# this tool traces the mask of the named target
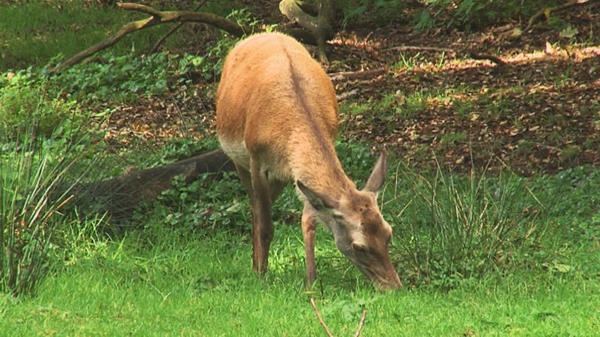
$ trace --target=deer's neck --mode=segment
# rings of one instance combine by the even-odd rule
[[[292,155],[290,161],[293,176],[294,180],[298,180],[311,189],[322,193],[326,193],[334,198],[338,198],[343,194],[355,188],[354,184],[347,176],[343,170],[332,143],[327,139],[319,139],[315,137],[309,137],[298,135],[292,138],[290,143]]]

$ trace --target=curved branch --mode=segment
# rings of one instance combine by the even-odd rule
[[[116,35],[77,54],[53,69],[49,70],[49,74],[59,73],[65,69],[76,64],[98,52],[115,44],[125,36],[133,32],[166,23],[183,22],[196,22],[209,24],[233,35],[239,37],[253,32],[252,28],[247,26],[242,26],[234,22],[210,13],[202,13],[182,11],[159,11],[151,7],[139,4],[127,3],[119,3],[118,6],[126,10],[139,11],[151,15],[151,17],[146,19],[131,22],[123,26]]]
[[[149,54],[152,54],[156,52],[161,44],[172,34],[185,24],[183,23],[185,22],[181,22],[169,30],[164,36],[159,39],[149,52]],[[198,4],[193,10],[193,12],[195,12],[207,2],[209,0],[204,0]]]
[[[259,28],[242,25],[219,16],[209,13],[182,11],[160,11],[145,5],[130,3],[117,3],[118,7],[127,10],[142,12],[152,16],[146,19],[135,21],[124,25],[119,32],[112,37],[81,52],[48,71],[49,75],[59,73],[93,55],[98,52],[115,44],[125,36],[136,31],[167,23],[174,23],[197,22],[211,25],[236,37],[241,37],[248,34],[264,31]],[[289,11],[287,6],[284,13],[293,20],[297,20],[303,29],[284,27],[275,30],[285,33],[305,43],[319,46],[319,57],[322,63],[327,63],[327,58],[325,54],[325,41],[333,38],[334,32],[325,18],[331,15],[330,10],[323,10],[316,18],[307,14],[293,1],[285,0],[281,3],[293,4]],[[326,4],[320,7],[328,8]]]

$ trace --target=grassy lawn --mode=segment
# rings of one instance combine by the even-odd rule
[[[362,332],[362,336],[450,336],[467,335],[490,336],[595,336],[600,325],[600,284],[597,279],[521,271],[505,276],[492,275],[482,279],[466,282],[449,291],[425,287],[392,293],[378,293],[360,279],[357,284],[344,279],[335,283],[336,275],[322,276],[323,288],[306,293],[302,284],[302,267],[291,264],[273,265],[275,271],[261,279],[250,272],[251,247],[248,243],[232,244],[241,238],[222,237],[211,240],[204,239],[173,243],[172,247],[162,246],[145,251],[132,238],[100,247],[94,257],[66,268],[49,276],[34,298],[15,301],[5,298],[2,303],[1,334],[8,336],[40,336],[44,335],[71,336],[101,335],[112,336],[165,336],[186,335],[209,336],[312,336],[325,335],[309,302],[309,297],[314,297],[324,320],[336,336],[349,336],[355,331],[363,308],[368,311]],[[285,243],[284,233],[277,233],[275,246],[283,256],[295,255],[296,246]]]

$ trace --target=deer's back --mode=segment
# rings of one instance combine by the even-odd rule
[[[300,148],[315,149],[332,146],[337,134],[338,120],[337,103],[333,86],[329,78],[320,65],[310,55],[302,45],[292,38],[279,33],[257,34],[245,40],[235,47],[226,58],[221,79],[217,93],[217,131],[223,149],[236,163],[247,168],[250,156],[258,159],[270,166],[276,166],[279,171],[289,171],[290,156]]]

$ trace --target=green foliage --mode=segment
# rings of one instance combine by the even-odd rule
[[[60,75],[48,77],[46,69],[34,69],[20,70],[15,73],[0,78],[0,85],[5,85],[0,91],[0,99],[4,101],[3,107],[0,107],[0,124],[18,126],[14,122],[24,120],[34,111],[38,111],[45,120],[40,121],[45,130],[51,129],[60,121],[80,116],[77,110],[78,103],[90,105],[102,104],[109,100],[124,102],[136,101],[140,95],[150,96],[163,94],[174,87],[181,90],[191,87],[190,80],[194,73],[198,73],[206,80],[213,80],[220,76],[222,59],[233,43],[230,38],[223,38],[210,48],[206,56],[197,56],[189,54],[180,55],[163,52],[140,57],[132,53],[126,55],[116,56],[109,52],[100,54],[95,62],[77,64],[63,71]],[[53,67],[63,56],[58,56],[46,67]]]
[[[52,78],[52,84],[56,90],[63,90],[71,99],[86,102],[98,102],[113,99],[124,101],[134,101],[139,94],[151,95],[167,91],[169,76],[180,75],[179,69],[186,70],[195,63],[201,63],[201,60],[190,58],[181,59],[177,56],[170,56],[166,51],[144,57],[136,57],[132,54],[120,56],[114,56],[107,54],[101,57],[105,61],[85,64],[78,64],[66,70],[59,76]]]
[[[214,174],[205,174],[198,180],[190,184],[186,184],[183,176],[176,177],[173,181],[173,188],[165,191],[153,203],[141,207],[132,220],[135,223],[144,223],[150,241],[160,241],[165,232],[174,232],[183,237],[202,235],[208,235],[208,229],[221,228],[228,228],[234,231],[238,231],[248,229],[250,223],[248,219],[250,207],[244,191],[233,173],[223,173],[219,179],[215,179]],[[149,214],[145,211],[147,207],[152,207],[155,211]]]
[[[353,1],[345,1],[343,4],[344,17],[343,24],[344,28],[348,25],[357,22],[368,20],[372,18],[377,24],[382,26],[388,24],[392,21],[400,19],[404,16],[404,2],[399,0],[357,0]]]
[[[426,30],[436,26],[455,27],[463,28],[467,30],[496,21],[502,18],[510,18],[516,16],[525,17],[529,17],[542,8],[551,7],[557,3],[557,1],[551,1],[551,2],[539,0],[531,1],[513,0],[505,1],[498,1],[486,0],[482,1],[474,0],[423,0],[422,3],[427,7],[416,12],[414,17],[415,29],[420,30]]]
[[[76,102],[63,100],[46,90],[47,81],[43,80],[36,84],[32,83],[30,70],[10,74],[0,77],[0,134],[12,139],[17,135],[27,135],[30,130],[35,136],[50,137],[67,137],[76,132],[84,118]],[[30,129],[32,125],[36,128]]]

